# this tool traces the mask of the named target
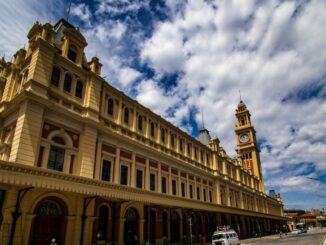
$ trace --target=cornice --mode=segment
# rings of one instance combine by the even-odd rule
[[[147,204],[152,204],[161,205],[179,208],[188,208],[214,212],[219,212],[260,217],[264,218],[279,219],[284,219],[284,217],[271,215],[257,212],[222,206],[217,204],[208,203],[200,201],[187,199],[130,187],[115,184],[98,180],[77,176],[31,166],[10,162],[0,161],[0,183],[8,185],[27,186],[32,186],[36,188],[41,188],[74,193],[84,195],[93,195],[111,199],[119,199],[139,202]]]

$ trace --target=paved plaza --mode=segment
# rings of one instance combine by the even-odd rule
[[[262,245],[260,244],[276,245],[280,244],[285,245],[322,245],[326,244],[326,229],[312,229],[307,232],[307,233],[295,235],[293,234],[284,235],[284,233],[281,238],[279,235],[276,235],[268,236],[260,238],[246,239],[241,241],[241,245]]]

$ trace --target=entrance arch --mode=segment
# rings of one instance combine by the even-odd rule
[[[128,208],[125,214],[124,219],[125,217],[124,226],[124,241],[126,245],[133,244],[139,239],[138,228],[138,222],[139,216],[137,211],[133,208]]]
[[[150,224],[150,243],[155,244],[156,236],[156,213],[152,208],[150,211],[150,222],[149,220]]]
[[[176,211],[172,211],[171,216],[171,239],[173,242],[181,240],[180,239],[180,219],[178,213]]]
[[[64,202],[60,199],[56,197],[47,197],[40,201],[36,206],[34,213],[36,215],[32,223],[29,244],[32,245],[38,245],[49,244],[51,243],[51,239],[56,238],[56,243],[61,244],[65,243],[66,220],[67,212],[67,208]]]

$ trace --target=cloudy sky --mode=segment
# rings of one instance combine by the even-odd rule
[[[278,0],[261,1],[249,0],[223,0],[219,1],[207,0],[154,0],[150,1],[130,0],[100,0],[88,1],[72,0],[69,22],[80,27],[88,42],[86,53],[89,58],[97,54],[103,64],[103,75],[107,81],[195,137],[201,125],[201,110],[204,115],[206,128],[210,130],[211,135],[219,138],[223,146],[231,156],[235,155],[234,113],[239,100],[239,90],[244,101],[251,112],[260,146],[266,189],[275,189],[281,192],[286,208],[326,208],[326,184],[308,179],[309,176],[326,182],[326,13],[326,1],[322,0]],[[16,50],[27,44],[26,34],[35,21],[56,23],[61,17],[67,18],[68,0],[0,0],[0,54],[10,59]]]

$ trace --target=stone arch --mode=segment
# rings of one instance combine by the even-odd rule
[[[33,209],[33,213],[35,216],[32,222],[30,234],[29,239],[29,244],[34,245],[40,245],[49,243],[54,237],[57,243],[61,244],[65,244],[66,229],[67,221],[66,217],[68,216],[69,212],[68,208],[64,200],[56,196],[52,195],[48,195],[39,200],[35,204]]]
[[[174,241],[180,241],[180,213],[175,210],[171,210],[171,215],[170,220],[171,228],[170,226],[171,232],[171,240]]]
[[[37,197],[32,203],[32,204],[28,210],[29,210],[29,213],[33,213],[37,205],[40,201],[49,197],[55,197],[62,200],[66,206],[67,208],[67,215],[71,215],[72,214],[74,209],[71,204],[71,200],[70,200],[64,195],[60,193],[56,192],[47,192]]]
[[[132,207],[127,207],[124,213],[124,217],[123,236],[123,240],[126,245],[130,244],[134,244],[139,238],[139,214],[136,208]]]
[[[168,211],[167,210],[163,210],[162,213],[162,236],[167,238],[168,236],[169,219]]]
[[[73,142],[69,134],[66,133],[65,130],[61,129],[57,130],[55,130],[50,133],[49,132],[48,139],[51,140],[56,137],[60,137],[65,141],[65,145],[68,147],[73,147]]]

